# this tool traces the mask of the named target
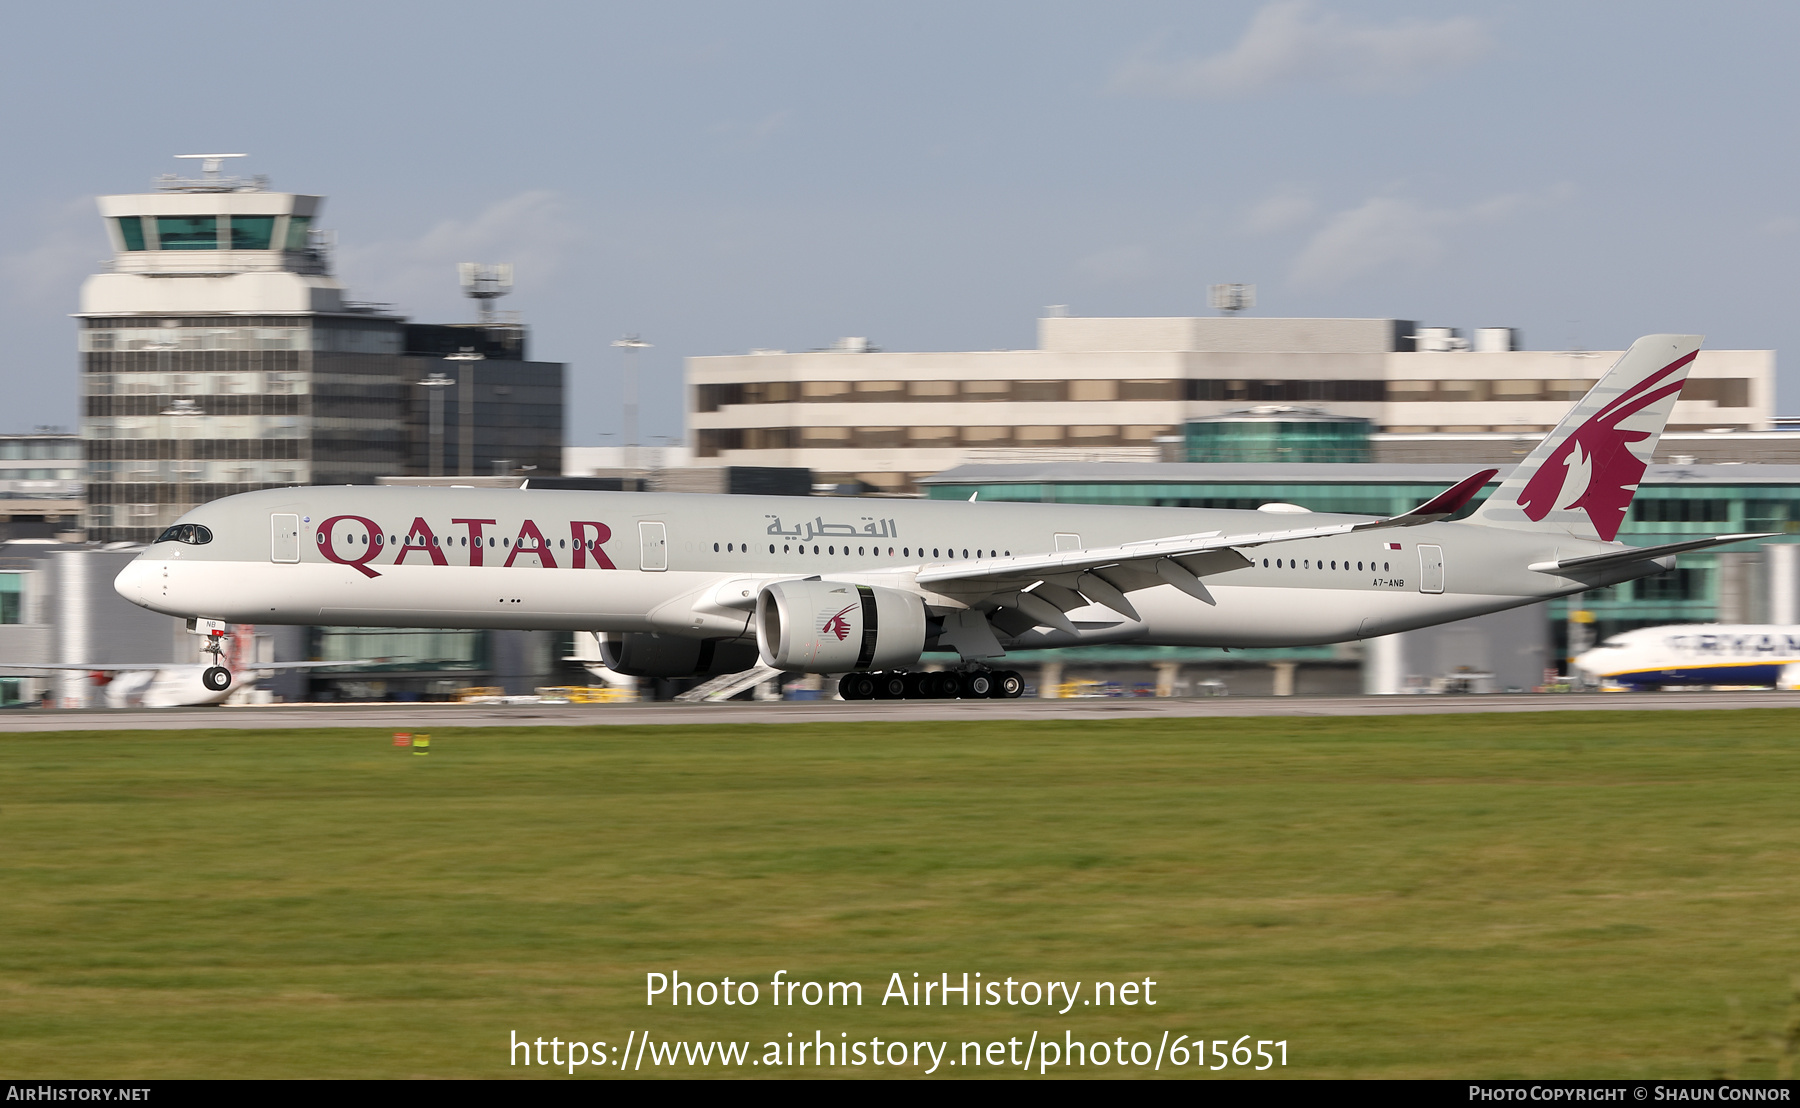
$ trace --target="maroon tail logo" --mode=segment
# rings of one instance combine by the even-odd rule
[[[847,614],[859,606],[857,603],[846,607],[825,621],[821,629],[821,633],[835,635],[840,642],[847,639],[851,631],[850,627],[846,618]]]
[[[1630,450],[1630,445],[1650,438],[1652,433],[1621,428],[1618,424],[1665,398],[1679,393],[1684,382],[1658,384],[1691,362],[1697,353],[1690,353],[1639,382],[1601,409],[1561,442],[1527,482],[1517,501],[1529,519],[1540,522],[1556,507],[1585,510],[1602,540],[1613,541],[1622,524],[1629,504],[1647,465]],[[1570,468],[1586,464],[1589,473],[1586,488],[1568,504],[1558,505]]]

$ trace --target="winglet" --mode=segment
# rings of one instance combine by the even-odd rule
[[[1414,509],[1393,518],[1395,524],[1405,526],[1438,521],[1453,515],[1475,497],[1498,472],[1497,468],[1490,468],[1468,477]]]

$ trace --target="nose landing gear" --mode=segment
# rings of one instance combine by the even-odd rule
[[[223,666],[221,658],[223,635],[215,635],[208,638],[203,650],[211,655],[214,664],[210,666],[203,672],[202,681],[204,687],[213,692],[221,692],[229,689],[232,683],[232,676],[229,670]]]
[[[1020,697],[1025,689],[1022,677],[1016,671],[993,671],[983,669],[970,671],[853,673],[843,676],[838,689],[845,700],[893,699],[1007,699]]]

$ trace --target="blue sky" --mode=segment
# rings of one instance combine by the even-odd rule
[[[181,152],[235,150],[279,189],[324,194],[349,292],[430,322],[471,318],[454,285],[457,260],[511,261],[537,356],[570,363],[570,444],[616,443],[620,334],[644,335],[645,441],[680,433],[680,359],[764,347],[805,350],[858,334],[889,350],[1029,347],[1042,306],[1067,303],[1075,314],[1197,315],[1210,282],[1256,282],[1262,315],[1394,316],[1442,326],[1519,326],[1531,348],[1619,347],[1645,331],[1704,331],[1713,347],[1800,349],[1795,303],[1800,221],[1792,55],[1800,7],[1773,3],[1168,3],[348,4],[177,3],[10,5],[0,17],[0,313],[9,411],[0,431],[77,420],[72,313],[80,280],[107,251],[91,196],[142,189]],[[1782,409],[1800,411],[1800,384],[1783,371]]]

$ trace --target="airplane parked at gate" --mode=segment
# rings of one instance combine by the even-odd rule
[[[1701,624],[1640,628],[1615,635],[1573,659],[1574,666],[1603,684],[1635,690],[1652,690],[1665,686],[1773,686],[1789,690],[1800,683],[1800,626]]]
[[[1394,517],[1174,508],[382,486],[294,487],[231,496],[190,511],[120,573],[114,587],[129,600],[162,613],[234,622],[591,631],[602,634],[607,665],[629,676],[721,675],[754,668],[842,675],[845,697],[1018,696],[1023,684],[1003,659],[1026,649],[1112,643],[1241,647],[1322,644],[1377,636],[1469,617],[1658,573],[1679,553],[1766,536],[1728,535],[1636,549],[1614,540],[1700,345],[1699,336],[1651,335],[1637,341],[1470,518],[1452,521],[1498,471],[1480,471],[1409,512]],[[956,651],[963,666],[954,672],[913,673],[924,650]]]

